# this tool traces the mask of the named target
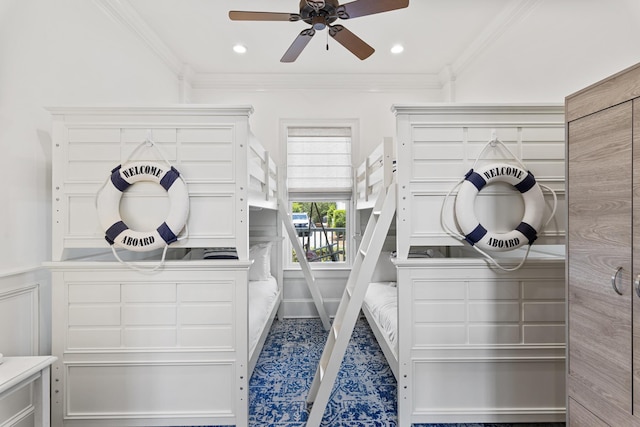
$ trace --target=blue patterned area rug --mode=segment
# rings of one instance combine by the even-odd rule
[[[319,319],[286,319],[274,323],[258,361],[250,382],[250,401],[249,416],[250,426],[303,427],[307,419],[306,398],[326,340],[326,334]],[[366,321],[361,319],[357,323],[323,419],[322,426],[341,427],[369,427],[396,426],[396,381]]]
[[[249,417],[250,427],[304,427],[307,418],[306,399],[326,338],[326,334],[319,319],[286,319],[274,322],[250,382],[250,398]],[[397,427],[396,400],[396,381],[366,320],[361,318],[357,323],[324,415],[322,426],[331,427]],[[512,427],[506,424],[422,424],[413,427]],[[561,427],[564,423],[549,424],[514,424],[513,427]]]

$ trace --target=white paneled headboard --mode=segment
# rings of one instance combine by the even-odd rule
[[[198,106],[148,107],[106,107],[50,108],[53,118],[53,213],[52,260],[57,261],[67,259],[67,251],[77,249],[109,248],[96,213],[95,196],[114,167],[128,160],[162,161],[166,160],[177,168],[186,181],[189,195],[188,239],[175,243],[171,247],[238,247],[239,254],[246,256],[248,211],[247,206],[252,188],[249,181],[250,140],[249,117],[253,110],[251,106]],[[132,228],[152,230],[166,218],[169,202],[166,191],[150,182],[141,182],[124,192],[120,205],[120,211],[123,221]],[[155,147],[139,147],[149,137],[154,141]]]
[[[446,195],[472,166],[486,143],[495,137],[501,141],[531,170],[538,182],[552,188],[558,196],[558,206],[553,220],[539,236],[537,244],[560,244],[564,242],[565,226],[564,108],[562,104],[536,105],[519,105],[513,104],[491,105],[430,104],[426,105],[397,105],[393,107],[397,120],[397,176],[399,187],[398,218],[399,251],[408,251],[409,246],[457,246],[462,243],[448,234],[441,224],[441,212]],[[497,188],[480,194],[476,202],[476,214],[487,227],[498,227],[523,213],[522,202],[513,196],[512,192]],[[490,162],[506,159],[505,150],[488,149],[483,156],[483,161]],[[546,203],[551,204],[552,196],[545,193]],[[499,197],[481,197],[488,194]]]

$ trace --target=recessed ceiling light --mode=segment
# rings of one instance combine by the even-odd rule
[[[404,49],[403,45],[399,44],[395,44],[391,49],[391,53],[396,54],[402,53],[404,50]]]
[[[243,45],[239,44],[237,44],[233,46],[234,53],[235,52],[239,54],[243,54],[247,52],[247,48]]]

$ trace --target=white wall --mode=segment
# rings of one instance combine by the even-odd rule
[[[250,120],[252,131],[271,153],[283,163],[284,152],[279,146],[280,141],[279,126],[281,120],[296,119],[335,119],[339,120],[350,119],[358,119],[360,128],[360,153],[354,153],[355,160],[359,162],[367,152],[382,142],[384,136],[394,136],[396,123],[391,107],[394,103],[412,103],[435,102],[440,100],[440,92],[435,90],[410,91],[406,90],[376,92],[348,90],[314,90],[312,83],[308,90],[274,90],[255,92],[244,91],[194,90],[192,94],[192,100],[197,103],[248,104],[253,105],[255,111]]]
[[[564,102],[565,96],[622,70],[640,61],[640,2],[633,0],[542,0],[519,22],[513,23],[504,33],[491,44],[468,66],[457,72],[456,84],[456,102]]]
[[[50,177],[50,117],[44,106],[117,103],[131,104],[176,103],[178,98],[177,78],[163,66],[161,62],[127,31],[112,22],[93,2],[84,0],[8,0],[0,16],[0,143],[9,154],[0,157],[0,163],[13,184],[1,187],[2,199],[12,203],[3,212],[0,252],[0,271],[13,271],[36,266],[49,259]]]
[[[4,205],[0,213],[0,291],[10,293],[22,286],[27,288],[35,284],[47,288],[48,275],[34,274],[50,257],[51,161],[50,117],[44,106],[91,104],[157,104],[178,103],[178,84],[175,76],[129,32],[112,21],[90,0],[1,0],[0,5],[0,146],[3,150],[0,162],[4,183],[0,188],[0,197]],[[48,333],[48,289],[41,289],[39,295],[43,307],[44,334]],[[14,343],[18,354],[21,348],[28,348],[25,343]],[[4,354],[16,354],[12,349],[7,349]],[[15,326],[2,322],[2,326],[14,328]],[[24,336],[25,341],[31,342],[32,336]],[[38,351],[47,352],[46,344]]]

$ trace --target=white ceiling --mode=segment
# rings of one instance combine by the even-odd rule
[[[503,30],[536,4],[537,0],[411,0],[408,8],[339,22],[377,50],[369,59],[361,61],[329,37],[329,51],[325,47],[327,40],[326,30],[319,30],[295,63],[281,63],[280,59],[300,31],[309,26],[303,22],[247,22],[231,21],[228,16],[229,10],[240,10],[297,13],[300,0],[94,0],[105,10],[132,30],[178,74],[201,76],[211,73],[234,74],[242,73],[385,74],[405,73],[438,75],[451,66],[460,66]],[[249,51],[241,56],[233,52],[232,46],[237,43],[245,44]],[[400,55],[390,54],[391,45],[402,43],[406,50]]]
[[[309,26],[303,22],[230,21],[229,10],[298,13],[300,0],[93,0],[96,5],[141,41],[171,69],[181,82],[181,99],[189,99],[193,89],[250,91],[328,89],[359,91],[399,90],[413,92],[440,91],[445,99],[455,99],[456,88],[465,84],[491,88],[490,82],[500,84],[503,91],[518,86],[517,98],[534,82],[554,86],[557,93],[565,94],[637,62],[640,31],[640,2],[636,0],[411,0],[407,8],[384,13],[337,21],[376,49],[371,57],[361,61],[326,34],[326,30],[319,31],[294,63],[281,63],[280,59],[300,32]],[[245,55],[234,54],[232,47],[239,42],[249,48]],[[401,42],[406,50],[400,55],[391,54],[390,47]],[[502,73],[487,70],[487,65],[494,63]],[[546,84],[540,81],[541,75],[553,77]]]

